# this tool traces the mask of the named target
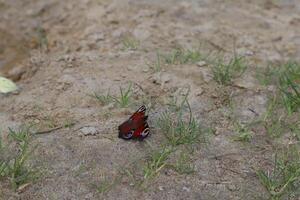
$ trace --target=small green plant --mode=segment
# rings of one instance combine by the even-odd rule
[[[274,138],[277,138],[281,136],[284,132],[285,126],[284,121],[280,118],[273,117],[265,123],[265,127],[267,134]]]
[[[108,192],[119,183],[122,178],[122,176],[118,176],[113,179],[109,179],[106,177],[104,177],[100,184],[95,187],[97,187],[97,191],[101,194],[104,194]]]
[[[138,170],[139,170],[139,166],[132,166],[134,167],[130,167],[122,168],[120,171],[120,173],[124,176],[128,178],[128,180],[132,183],[129,183],[133,186],[137,186],[138,187],[142,186],[143,182],[140,177],[137,177],[140,175],[135,172]]]
[[[161,56],[159,52],[157,50],[156,55],[156,60],[153,62],[155,63],[147,64],[150,69],[154,72],[157,73],[155,72],[160,72],[162,70],[161,61]]]
[[[280,78],[280,82],[279,80],[282,100],[284,106],[288,112],[290,114],[297,111],[300,107],[300,88],[296,82],[291,79],[287,73],[284,73]],[[300,72],[298,78],[300,83]]]
[[[123,45],[122,50],[137,50],[140,43],[139,42],[139,41],[131,37],[125,37],[124,39],[123,37],[122,43]]]
[[[106,105],[112,102],[116,103],[117,104],[121,107],[127,107],[130,103],[130,101],[132,93],[131,87],[132,89],[132,84],[131,82],[126,90],[124,90],[121,86],[120,89],[120,96],[110,95],[110,94],[109,90],[105,95],[99,94],[95,92],[91,95],[90,96],[98,101],[103,105]]]
[[[30,169],[28,162],[30,156],[35,148],[34,147],[30,147],[31,135],[29,128],[22,128],[16,131],[10,128],[9,129],[9,138],[10,144],[4,145],[1,141],[0,148],[0,178],[9,178],[13,189],[17,189],[21,185],[31,181],[35,179],[37,174],[34,170]]]
[[[113,97],[115,96],[112,97],[119,106],[123,108],[128,106],[130,104],[130,100],[132,91],[131,90],[132,84],[130,83],[128,87],[125,91],[124,91],[121,86],[120,89],[120,96],[118,97]]]
[[[250,141],[252,137],[252,133],[247,126],[238,122],[235,125],[235,129],[238,134],[234,138],[235,141],[246,142],[250,142]]]
[[[174,170],[180,174],[191,174],[195,172],[195,168],[194,165],[191,164],[191,159],[188,153],[184,152],[181,152],[178,159],[176,160],[176,164],[174,165],[170,165],[170,167],[174,169]]]
[[[295,195],[300,193],[300,156],[299,149],[296,145],[288,148],[282,152],[275,155],[274,167],[272,171],[257,170],[256,174],[261,182],[265,187],[268,191],[270,195],[270,199],[292,199]]]
[[[92,95],[89,95],[99,101],[102,105],[106,105],[112,102],[113,101],[113,97],[111,96],[109,92],[108,91],[106,95],[96,93],[95,91]]]
[[[245,142],[250,142],[251,138],[252,138],[252,134],[249,132],[240,132],[239,134],[234,137],[235,142],[236,141]]]
[[[275,82],[277,78],[278,72],[278,68],[276,68],[270,65],[269,65],[265,68],[257,68],[256,71],[256,77],[260,83],[261,84],[267,86],[265,85],[269,85]]]
[[[289,61],[278,66],[269,66],[258,73],[257,76],[261,83],[266,85],[270,84],[274,84],[277,88],[279,92],[281,99],[281,103],[285,108],[289,114],[291,114],[298,111],[300,107],[300,89],[299,85],[300,81],[300,64],[296,62]]]
[[[88,170],[88,169],[84,164],[80,164],[80,165],[74,172],[74,176],[76,177],[80,176],[80,175]]]
[[[3,177],[5,174],[7,167],[8,164],[4,161],[0,161],[0,177]]]
[[[183,117],[181,113],[175,117],[169,112],[165,112],[160,116],[158,125],[167,139],[169,143],[175,146],[183,144],[192,144],[196,143],[200,140],[200,136],[201,132],[200,128],[196,121],[193,117],[188,121],[186,121]],[[172,119],[177,118],[175,121]]]
[[[218,60],[217,63],[214,64],[213,69],[213,77],[216,82],[221,85],[229,85],[231,84],[233,79],[238,77],[242,75],[245,71],[247,69],[247,65],[245,63],[244,57],[241,57],[235,56],[227,63],[225,63],[224,60]]]
[[[111,180],[103,180],[99,185],[97,188],[97,191],[100,193],[105,193],[109,191],[112,187],[112,185],[110,181]]]
[[[273,97],[269,97],[269,101],[268,102],[266,111],[264,115],[261,120],[259,120],[264,127],[266,131],[267,134],[273,138],[278,138],[284,134],[288,133],[299,141],[300,139],[300,117],[299,113],[288,113],[286,108],[282,106],[282,100],[280,94],[276,93]]]
[[[158,121],[158,126],[165,136],[170,144],[174,146],[176,146],[182,144],[192,144],[196,143],[200,141],[201,131],[199,124],[197,123],[195,118],[193,117],[191,109],[186,97],[187,97],[188,94],[187,94],[178,108],[172,111],[172,110],[167,111],[162,114],[161,115]],[[187,105],[189,110],[189,119],[187,120],[185,119],[184,114],[184,106]]]
[[[75,121],[71,119],[66,119],[63,124],[63,127],[66,128],[70,128],[74,126],[75,125]]]
[[[167,64],[181,64],[196,63],[203,59],[202,56],[198,50],[193,50],[180,48],[176,48],[174,51],[169,54],[163,55],[164,59]]]
[[[176,64],[178,56],[179,56],[180,52],[177,48],[176,50],[175,50],[172,52],[168,54],[163,55],[163,56],[165,63],[170,64]]]
[[[144,168],[144,178],[145,180],[153,178],[157,175],[158,175],[161,170],[167,165],[167,161],[170,155],[174,150],[173,148],[167,146],[160,149],[156,149],[151,151],[145,167]]]
[[[41,27],[38,27],[36,31],[37,33],[37,37],[39,48],[44,49],[46,49],[47,51],[48,47],[48,42],[47,33],[45,29]]]
[[[42,123],[44,127],[53,128],[57,127],[58,122],[57,119],[52,116],[48,115],[47,115],[45,116],[44,116],[41,125]]]
[[[268,135],[275,138],[281,136],[286,128],[285,125],[284,119],[284,115],[279,113],[278,109],[279,103],[278,105],[278,100],[276,96],[273,97],[273,98],[269,100],[269,101],[265,115],[262,121],[263,121],[263,124]]]
[[[299,143],[300,139],[300,114],[298,114],[298,117],[293,118],[296,120],[294,121],[289,124],[288,123],[288,127],[291,131],[293,136],[294,136]]]
[[[177,113],[183,110],[187,105],[187,99],[188,95],[190,92],[190,88],[182,88],[179,90],[179,94],[181,95],[171,97],[169,102],[167,104],[169,112],[170,110],[173,113]]]
[[[5,152],[5,148],[3,144],[1,134],[0,137],[0,178],[5,176],[7,171],[8,161],[4,158],[1,157],[3,156]]]

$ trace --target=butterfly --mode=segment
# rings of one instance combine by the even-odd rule
[[[118,127],[119,131],[119,138],[126,139],[124,140],[135,139],[140,139],[142,140],[148,136],[150,132],[150,130],[149,126],[147,122],[148,116],[145,115],[146,109],[145,105],[142,105],[129,119],[124,122]]]

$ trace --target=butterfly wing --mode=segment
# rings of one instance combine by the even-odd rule
[[[139,106],[139,109],[129,118],[132,119],[133,121],[137,121],[139,120],[145,116],[146,108],[143,104],[140,108]]]
[[[119,137],[124,139],[139,138],[141,135],[141,133],[146,134],[149,129],[149,127],[146,120],[147,120],[148,116],[145,116],[146,108],[143,104],[130,118],[119,126]],[[145,130],[146,128],[146,132]]]
[[[136,119],[134,120],[130,119],[121,124],[118,128],[119,130],[119,137],[122,138],[126,139],[130,139],[133,137],[138,137],[139,132],[143,131],[139,129],[141,129],[141,127],[145,126],[146,121],[148,117],[149,116],[143,116],[142,118]]]
[[[131,129],[132,123],[132,121],[131,120],[127,120],[118,127],[119,131],[119,138],[127,139],[131,139],[133,136],[134,130]]]
[[[150,129],[148,124],[145,120],[144,123],[138,128],[134,131],[134,136],[137,138],[141,139],[141,140],[145,138],[149,135],[150,131]]]

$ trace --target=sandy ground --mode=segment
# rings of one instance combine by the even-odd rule
[[[266,93],[255,78],[256,68],[266,66],[266,63],[292,59],[300,61],[300,5],[298,0],[280,1],[263,0],[243,1],[201,0],[197,1],[155,0],[148,1],[126,0],[50,0],[46,1],[24,0],[1,1],[0,6],[0,73],[14,80],[22,88],[18,94],[5,95],[0,96],[0,117],[1,133],[5,136],[8,127],[17,127],[25,123],[34,123],[40,131],[74,122],[75,126],[36,136],[34,142],[38,147],[31,159],[33,164],[43,169],[43,176],[20,193],[13,192],[6,183],[1,186],[0,193],[3,199],[168,199],[251,199],[266,198],[268,194],[255,175],[255,167],[268,167],[271,163],[272,149],[269,139],[262,131],[256,130],[251,144],[242,144],[231,139],[233,134],[226,116],[226,95],[232,95],[235,103],[235,113],[242,121],[250,121],[263,114],[267,101]],[[200,123],[217,131],[206,144],[198,144],[192,156],[196,171],[191,175],[181,175],[167,168],[144,190],[137,189],[130,179],[125,177],[105,194],[98,193],[95,186],[105,179],[114,180],[118,175],[119,169],[127,167],[134,162],[138,163],[146,153],[147,143],[159,144],[162,137],[160,132],[155,126],[155,121],[168,102],[168,98],[187,86],[191,89],[189,100],[195,116]],[[220,87],[213,81],[209,66],[199,66],[199,64],[188,64],[164,66],[162,71],[154,73],[148,64],[155,62],[157,50],[162,53],[170,51],[179,45],[185,48],[199,48],[204,53],[215,52],[225,55],[232,55],[235,49],[236,53],[247,57],[249,67],[244,76],[234,82],[239,87]],[[151,137],[147,138],[147,142],[124,141],[117,138],[117,126],[143,103],[152,108],[149,115],[149,122],[152,129]],[[109,90],[112,95],[119,95],[119,86],[126,87],[132,82],[133,86],[133,103],[127,108],[120,108],[113,104],[103,106],[89,95],[95,92],[106,94]],[[139,44],[136,50],[124,50],[122,41],[126,37],[134,38]],[[86,126],[96,130],[96,136],[82,136],[81,128]],[[249,108],[254,109],[256,113],[250,112]]]

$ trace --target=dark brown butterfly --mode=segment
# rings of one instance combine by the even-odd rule
[[[128,120],[123,123],[118,127],[119,131],[119,138],[121,138],[127,140],[135,138],[136,139],[141,139],[141,140],[145,138],[149,135],[150,131],[147,121],[148,116],[145,115],[146,109],[146,108],[143,104]]]

